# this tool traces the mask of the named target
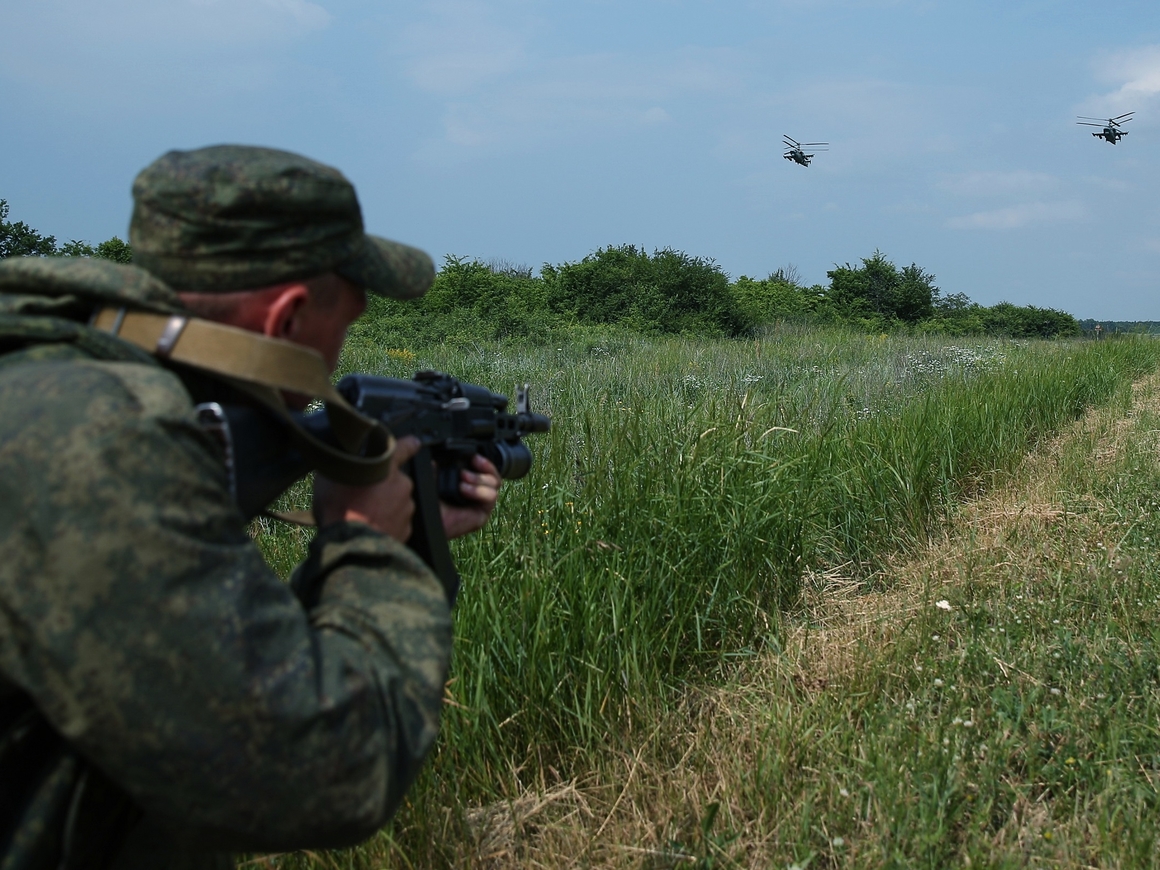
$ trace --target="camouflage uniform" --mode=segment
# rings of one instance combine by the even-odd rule
[[[288,587],[264,563],[228,490],[221,447],[196,423],[190,391],[179,376],[136,347],[84,325],[95,306],[113,304],[165,313],[182,312],[180,300],[167,286],[139,269],[96,261],[27,258],[0,262],[0,751],[0,870],[89,867],[231,867],[230,852],[351,845],[375,832],[393,814],[435,738],[451,646],[450,610],[439,582],[409,549],[361,524],[338,523],[320,530]]]

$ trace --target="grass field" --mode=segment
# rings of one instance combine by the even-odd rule
[[[287,866],[559,866],[574,861],[581,866],[921,866],[1021,864],[1036,856],[1073,865],[1151,862],[1153,778],[1158,666],[1151,607],[1160,596],[1152,558],[1155,419],[1145,403],[1130,417],[1131,383],[1156,368],[1160,347],[1148,342],[964,344],[786,329],[753,342],[704,342],[597,334],[559,347],[380,348],[354,339],[345,367],[400,376],[432,366],[503,391],[530,380],[534,404],[554,417],[553,432],[532,444],[538,462],[529,478],[506,486],[495,522],[456,549],[465,584],[456,613],[456,658],[440,748],[391,832],[352,852],[256,860]],[[301,537],[271,528],[259,536],[270,560],[285,569],[299,556]],[[1012,524],[974,520],[993,501],[1012,515]],[[1059,436],[1095,407],[1091,433]],[[1052,473],[1029,471],[1028,453],[1053,457]],[[1115,449],[1090,446],[1114,431]]]

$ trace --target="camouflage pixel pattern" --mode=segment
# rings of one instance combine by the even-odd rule
[[[46,257],[30,256],[0,260],[0,314],[28,313],[46,314],[85,320],[94,304],[115,305],[131,305],[134,309],[166,314],[182,311],[181,301],[167,285],[143,270],[122,265],[107,260],[84,257]]]
[[[339,171],[299,155],[273,149],[224,144],[190,151],[170,151],[140,173],[133,184],[134,209],[129,230],[134,262],[180,291],[223,292],[255,288],[313,277],[332,270],[374,293],[401,299],[420,297],[435,279],[432,258],[415,248],[364,233],[361,210],[353,186]]]
[[[374,833],[395,811],[435,738],[451,646],[451,617],[440,583],[406,547],[359,524],[338,523],[320,531],[288,587],[266,566],[229,494],[219,446],[195,423],[189,394],[176,375],[117,339],[88,341],[84,324],[39,312],[66,298],[74,308],[117,300],[110,272],[86,274],[75,264],[0,262],[0,436],[0,770],[9,802],[16,787],[10,766],[32,757],[30,749],[4,755],[3,729],[23,715],[25,742],[43,762],[38,776],[19,780],[25,816],[8,832],[0,818],[1,870],[81,867],[229,867],[229,852],[348,846]],[[142,293],[159,306],[176,302],[168,289],[127,267],[101,265],[123,274],[126,305]],[[72,803],[79,809],[69,821],[60,812]],[[62,856],[64,828],[72,851]]]

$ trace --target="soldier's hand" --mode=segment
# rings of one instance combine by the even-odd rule
[[[400,466],[412,458],[421,447],[419,440],[412,435],[398,440],[388,476],[379,483],[366,486],[346,486],[316,474],[313,497],[313,509],[316,521],[320,527],[343,520],[361,522],[404,543],[410,538],[415,507],[412,496],[413,486],[411,479],[399,470]]]
[[[470,505],[454,506],[441,502],[440,506],[445,533],[448,539],[460,537],[480,529],[487,521],[494,510],[502,480],[495,466],[479,453],[473,457],[474,470],[461,471],[460,493],[473,501]]]

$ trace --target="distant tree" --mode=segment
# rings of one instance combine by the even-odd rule
[[[497,268],[495,260],[489,263],[448,255],[431,288],[423,298],[407,305],[424,313],[436,316],[456,315],[470,319],[482,334],[497,338],[515,335],[542,334],[547,327],[547,304],[542,279],[530,275],[530,268],[505,263]]]
[[[48,256],[56,253],[56,241],[54,236],[44,236],[23,222],[8,222],[9,207],[6,200],[0,199],[0,258],[31,255]]]
[[[486,265],[494,274],[520,278],[529,279],[533,277],[534,271],[533,267],[524,264],[516,263],[505,258],[493,258],[487,261]]]
[[[802,284],[801,274],[797,266],[792,263],[787,263],[786,265],[778,268],[775,272],[770,275],[768,280],[790,285],[799,288]]]
[[[938,289],[934,284],[934,277],[913,263],[899,271],[899,281],[892,290],[891,302],[894,316],[907,323],[915,323],[932,317],[935,310],[934,302],[940,294]]]
[[[1153,335],[1160,334],[1160,321],[1123,321],[1103,320],[1099,321],[1089,318],[1079,321],[1081,329],[1084,334],[1096,335],[1095,326],[1100,326],[1100,334],[1109,335],[1118,333],[1133,334],[1144,334]]]
[[[128,242],[116,236],[98,244],[94,250],[93,256],[128,265],[132,260],[132,249]]]
[[[1059,310],[1029,306],[1019,306],[1006,302],[1000,302],[994,306],[981,309],[982,320],[987,331],[1016,338],[1049,338],[1075,336],[1082,334],[1079,321],[1071,315]]]
[[[0,259],[15,256],[75,256],[100,258],[122,263],[130,263],[132,256],[131,245],[115,236],[94,247],[87,242],[75,239],[58,246],[54,236],[41,234],[23,222],[8,222],[9,207],[6,200],[0,199]]]
[[[728,277],[714,261],[689,255],[672,249],[654,251],[653,255],[631,244],[599,249],[579,262],[546,267],[540,271],[548,288],[549,302],[555,312],[588,323],[617,323],[646,332],[739,335],[750,326],[731,291]]]
[[[74,239],[62,245],[58,246],[54,253],[59,256],[72,257],[92,257],[96,254],[93,246],[86,242]]]
[[[939,316],[952,316],[980,306],[972,302],[966,294],[962,293],[954,294],[940,295],[934,300],[935,313]]]
[[[876,250],[871,257],[862,259],[862,266],[852,266],[848,263],[827,272],[831,284],[826,296],[838,314],[853,318],[872,318],[888,321],[895,320],[913,324],[931,317],[934,313],[934,303],[939,293],[932,275],[913,264],[900,270],[880,251]]]
[[[747,320],[755,325],[766,324],[781,320],[804,320],[817,313],[819,302],[823,295],[821,287],[802,287],[796,281],[788,279],[786,271],[781,268],[763,280],[755,280],[742,275],[730,287],[741,311]]]

